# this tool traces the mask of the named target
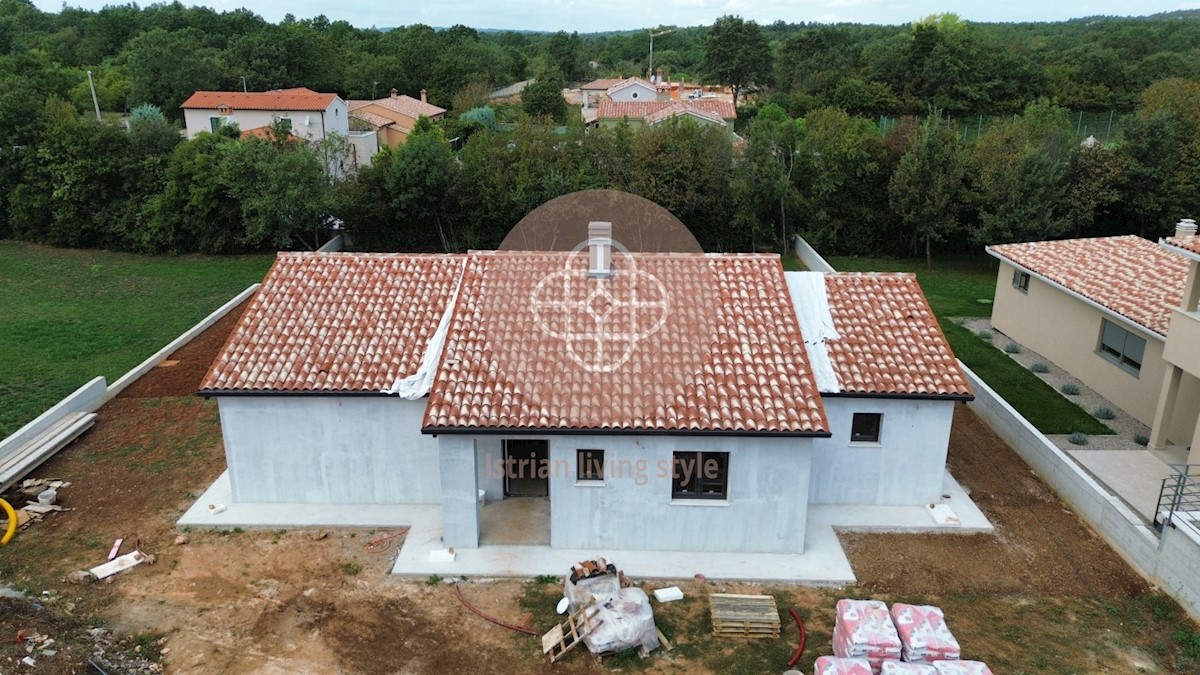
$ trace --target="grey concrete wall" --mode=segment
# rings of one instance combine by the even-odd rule
[[[542,437],[550,441],[551,543],[557,548],[633,549],[642,550],[802,552],[806,525],[811,439],[572,435]],[[729,451],[729,500],[722,502],[700,500],[684,502],[671,499],[671,459],[673,451]],[[602,486],[576,483],[576,449],[603,448],[609,474]],[[473,465],[482,477],[498,473],[481,465],[485,456],[495,461],[500,459],[498,439],[480,435]],[[461,440],[443,434],[440,438],[445,470],[448,443],[460,444]],[[483,483],[474,482],[456,489],[476,489]],[[468,519],[465,514],[452,516],[455,523]],[[452,509],[446,502],[443,511]]]
[[[235,502],[365,504],[434,504],[441,500],[437,441],[420,433],[425,400],[411,401],[389,396],[225,396],[218,399],[231,485]]]
[[[801,261],[810,271],[832,273],[837,271],[801,237],[798,235],[794,237],[794,249],[797,256]]]
[[[1194,619],[1200,620],[1200,576],[1194,571],[1200,568],[1200,545],[1181,532],[1167,529],[1160,543],[1151,527],[1118,498],[1110,493],[1089,475],[1064,452],[1053,444],[963,364],[964,369],[975,391],[976,399],[968,405],[1051,486],[1060,497],[1138,572],[1177,600]]]
[[[440,476],[442,497],[442,541],[449,548],[478,548],[480,529],[480,518],[477,494],[479,486],[476,476],[478,454],[475,438],[455,435],[441,435],[438,440]]]
[[[955,401],[836,397],[824,397],[823,401],[831,427],[832,437],[813,440],[811,502],[815,504],[854,504],[913,505],[940,501],[948,445]],[[883,414],[880,444],[851,443],[849,436],[854,412]]]
[[[503,491],[504,486],[503,475],[489,466],[498,459],[502,460],[503,455],[502,438],[498,436],[481,436],[476,439],[477,456],[476,460],[477,486],[486,492],[485,500],[489,502],[498,501],[504,498]]]
[[[108,387],[105,401],[110,400],[139,378],[163,361],[170,355],[202,333],[251,296],[261,285],[256,283],[247,288],[142,362],[126,373]]]
[[[67,396],[37,417],[0,442],[0,458],[5,457],[58,422],[68,414],[82,412],[86,413],[95,412],[106,399],[107,388],[103,377],[96,377]]]

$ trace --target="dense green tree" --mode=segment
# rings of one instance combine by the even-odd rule
[[[932,267],[931,243],[944,241],[958,226],[958,210],[964,196],[965,150],[956,132],[945,127],[939,111],[934,111],[918,129],[912,142],[890,179],[888,191],[891,209],[899,218],[902,226],[917,241],[923,242],[928,267]]]
[[[126,49],[127,68],[130,78],[130,99],[139,103],[150,103],[160,107],[168,116],[177,119],[183,117],[179,106],[196,91],[216,89],[220,80],[215,51],[204,47],[202,34],[191,29],[175,32],[155,28],[131,40]]]
[[[585,75],[587,66],[583,51],[583,44],[578,33],[567,34],[561,30],[550,36],[546,43],[546,55],[549,65],[566,81],[571,82],[581,80]]]
[[[525,113],[531,117],[537,118],[541,117],[548,118],[560,123],[565,121],[567,108],[562,93],[562,84],[555,80],[539,80],[527,86],[522,93],[522,107]]]
[[[741,88],[754,83],[765,83],[770,76],[772,61],[770,46],[757,23],[734,16],[723,16],[715,21],[704,39],[704,59],[699,68],[707,80],[730,86],[733,92],[733,101],[736,108]]]

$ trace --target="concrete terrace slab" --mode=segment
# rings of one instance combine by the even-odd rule
[[[770,581],[831,585],[851,584],[857,579],[837,537],[836,530],[963,533],[992,531],[992,525],[948,472],[945,476],[943,504],[949,504],[962,523],[958,526],[938,525],[924,506],[810,506],[804,554],[726,553],[675,551],[560,549],[542,545],[497,545],[471,549],[457,549],[453,562],[431,562],[429,553],[443,550],[440,505],[330,505],[233,503],[227,472],[222,474],[177,523],[180,527],[243,528],[390,528],[406,526],[410,529],[393,567],[392,574],[424,577],[432,575],[486,577],[560,575],[577,561],[601,555],[614,561],[629,574],[644,579],[680,579],[702,574],[711,579]],[[211,515],[208,504],[225,505],[223,513]]]
[[[435,518],[440,522],[440,505],[342,505],[263,503],[233,503],[228,474],[226,470],[184,514],[176,524],[180,527],[222,528],[242,527],[247,528],[384,528],[405,526],[422,519]],[[217,515],[210,514],[208,504],[225,505],[225,510]]]
[[[1135,451],[1131,450],[1116,452],[1100,450],[1071,450],[1068,454],[1145,519],[1152,520],[1159,496],[1162,480],[1171,475],[1172,471],[1168,464],[1150,452],[1145,450]]]

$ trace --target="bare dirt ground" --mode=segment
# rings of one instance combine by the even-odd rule
[[[1152,591],[966,408],[957,409],[949,467],[997,527],[995,536],[848,534],[841,536],[861,583],[846,589],[681,582],[686,600],[656,607],[657,622],[676,649],[644,661],[623,654],[599,664],[582,650],[552,668],[540,654],[538,640],[487,623],[462,609],[445,580],[399,579],[387,575],[402,539],[382,554],[369,553],[364,545],[383,532],[335,531],[188,532],[178,546],[175,519],[225,469],[216,405],[193,395],[196,387],[238,317],[236,311],[173,356],[176,365],[156,369],[102,409],[95,427],[33,474],[72,481],[59,498],[70,509],[23,530],[0,554],[0,578],[38,601],[0,599],[0,672],[19,671],[28,646],[8,638],[30,628],[56,639],[57,654],[37,657],[36,673],[82,673],[88,656],[99,649],[130,672],[231,673],[588,673],[614,670],[659,673],[781,673],[798,637],[786,616],[780,640],[743,641],[712,638],[704,597],[708,591],[772,593],[781,608],[797,606],[809,629],[809,647],[799,667],[810,671],[814,657],[829,652],[834,600],[848,595],[941,604],[967,655],[987,661],[997,673],[1197,673],[1200,637],[1171,601]],[[483,611],[515,623],[528,611],[539,633],[551,627],[562,580],[467,580],[463,593]],[[156,564],[140,566],[105,583],[70,585],[66,574],[101,563],[118,536],[158,556]]]

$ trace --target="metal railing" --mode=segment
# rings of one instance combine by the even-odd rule
[[[1200,522],[1200,464],[1171,464],[1172,474],[1163,480],[1154,517],[1154,527],[1160,534],[1165,526],[1171,525],[1174,517]]]

